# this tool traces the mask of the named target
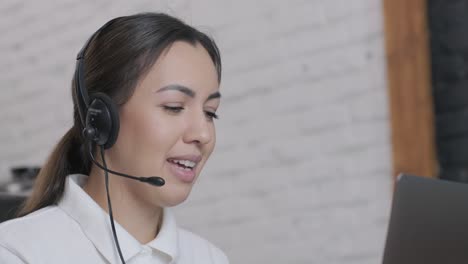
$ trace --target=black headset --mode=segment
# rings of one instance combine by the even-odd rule
[[[92,142],[104,149],[108,149],[114,145],[118,136],[120,125],[118,108],[114,101],[107,95],[103,93],[96,93],[89,97],[85,85],[85,81],[84,77],[85,73],[85,53],[92,40],[99,35],[101,31],[115,21],[115,18],[106,23],[91,36],[80,51],[77,56],[75,75],[75,91],[78,111],[83,128],[83,135],[90,144],[89,152],[92,162],[105,171],[110,172],[116,175],[148,183],[157,186],[162,186],[166,183],[163,178],[155,176],[145,177],[139,177],[111,170],[101,164],[95,160],[92,149]]]
[[[107,149],[113,146],[117,139],[120,125],[119,118],[118,109],[116,105],[110,97],[103,93],[96,93],[89,96],[86,88],[84,74],[85,76],[85,54],[92,40],[99,35],[101,31],[115,20],[111,20],[100,28],[91,36],[77,55],[77,59],[74,80],[75,78],[75,91],[77,102],[77,106],[81,122],[84,128],[83,133],[84,137],[94,143]]]

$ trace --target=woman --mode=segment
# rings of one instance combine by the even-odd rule
[[[74,104],[74,124],[57,145],[39,174],[32,193],[20,213],[22,217],[0,224],[0,263],[229,263],[221,250],[202,238],[176,226],[173,216],[168,208],[181,203],[186,199],[202,168],[212,152],[215,144],[215,131],[214,120],[220,101],[221,60],[216,45],[208,36],[168,15],[156,13],[147,13],[112,19],[92,36],[79,54],[72,89]]]

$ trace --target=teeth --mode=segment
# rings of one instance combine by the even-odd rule
[[[174,162],[185,166],[186,167],[193,168],[196,164],[195,162],[187,160],[173,160]]]

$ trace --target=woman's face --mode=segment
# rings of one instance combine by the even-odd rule
[[[147,74],[141,79],[129,101],[120,108],[120,131],[115,145],[107,151],[111,163],[114,169],[129,174],[142,177],[157,176],[163,177],[166,183],[163,187],[158,187],[132,180],[125,180],[125,186],[132,195],[141,201],[151,206],[174,206],[184,201],[189,194],[193,185],[214,148],[216,139],[214,120],[215,114],[220,102],[219,86],[217,72],[208,52],[199,44],[194,46],[185,42],[179,41],[172,44],[159,58]]]

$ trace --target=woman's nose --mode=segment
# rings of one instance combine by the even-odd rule
[[[209,143],[213,138],[213,131],[211,127],[212,125],[206,116],[207,115],[203,112],[200,114],[192,115],[189,119],[187,129],[185,132],[184,141],[187,143],[196,143],[202,145]]]

